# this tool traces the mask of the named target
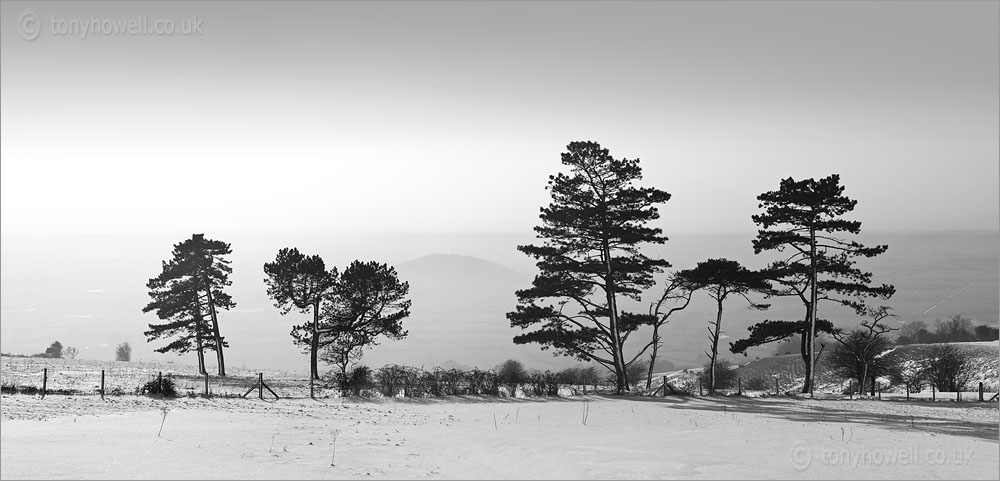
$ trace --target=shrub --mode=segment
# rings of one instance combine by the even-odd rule
[[[369,389],[374,386],[372,370],[368,367],[363,365],[359,365],[352,368],[346,376],[340,373],[336,374],[337,381],[340,389],[343,393],[347,393],[354,396],[360,396],[363,389]]]
[[[510,359],[500,364],[497,369],[497,374],[500,383],[506,387],[510,396],[515,396],[517,387],[528,379],[527,373],[522,363],[516,360]]]
[[[116,360],[119,361],[130,362],[132,349],[129,343],[123,342],[116,347]]]
[[[158,378],[150,380],[143,385],[137,388],[137,394],[142,395],[151,395],[167,397],[173,397],[177,396],[176,385],[172,377],[169,375],[162,378],[162,381]]]
[[[971,360],[971,355],[967,352],[956,346],[948,344],[937,344],[930,349],[923,373],[923,378],[942,392],[952,392],[961,390],[969,383],[973,375]]]
[[[466,373],[468,380],[470,394],[498,396],[500,383],[497,374],[492,371],[482,371],[477,368],[472,371]]]
[[[743,383],[743,385],[745,390],[754,391],[767,391],[772,389],[774,384],[773,382],[763,378],[759,377],[755,377],[750,379]]]
[[[626,367],[626,377],[629,384],[634,385],[645,379],[648,375],[649,362],[644,360],[642,361],[636,361]]]
[[[735,389],[737,386],[737,379],[738,375],[736,366],[732,361],[722,358],[716,359],[715,370],[715,390]],[[708,374],[710,367],[710,363],[706,363],[702,372],[699,377],[702,379],[704,390],[709,391],[708,380]]]

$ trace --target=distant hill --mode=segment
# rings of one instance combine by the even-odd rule
[[[365,363],[372,366],[394,363],[430,367],[439,365],[445,360],[461,365],[491,368],[509,358],[520,359],[528,368],[553,369],[574,364],[570,359],[556,358],[534,346],[516,346],[511,339],[518,332],[511,328],[505,315],[516,307],[515,291],[529,287],[532,279],[527,275],[492,261],[472,256],[448,254],[432,254],[395,265],[400,278],[410,284],[410,297],[413,301],[410,317],[404,323],[410,335],[402,341],[387,342],[365,355]]]

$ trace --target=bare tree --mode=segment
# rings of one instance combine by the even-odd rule
[[[75,359],[78,354],[78,349],[74,347],[66,346],[62,352],[63,358],[70,359]]]
[[[931,349],[924,370],[924,378],[940,391],[959,391],[966,387],[971,380],[974,374],[971,362],[972,357],[970,353],[963,350],[958,346],[947,344],[938,344]]]
[[[876,308],[866,308],[867,318],[855,329],[846,334],[836,329],[832,334],[838,344],[831,357],[831,362],[835,369],[858,380],[859,391],[863,391],[869,376],[874,380],[878,375],[890,374],[889,364],[894,360],[885,356],[885,352],[893,346],[886,334],[899,329],[887,327],[879,323],[887,318],[895,316],[889,312],[891,308],[884,306],[880,306]]]
[[[975,340],[971,320],[957,314],[946,320],[937,320],[936,336],[939,342],[966,342]]]
[[[132,349],[128,342],[123,342],[116,347],[116,360],[119,361],[130,362]]]
[[[653,329],[650,343],[651,351],[646,382],[646,390],[651,387],[652,379],[658,351],[662,344],[659,329],[668,322],[673,314],[686,308],[689,304],[696,288],[683,277],[673,274],[668,279],[662,295],[658,301],[650,306],[651,325]],[[674,306],[667,309],[668,304]]]
[[[919,344],[924,343],[930,340],[931,336],[926,322],[919,320],[912,320],[906,322],[899,330],[898,335],[897,344]]]

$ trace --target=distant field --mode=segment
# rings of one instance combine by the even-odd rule
[[[768,383],[769,391],[773,392],[774,380],[778,378],[779,392],[794,391],[801,388],[804,376],[804,364],[799,354],[760,358],[742,365],[737,369],[738,375],[744,383],[754,379],[764,380]],[[977,390],[979,382],[983,382],[985,391],[995,394],[1000,386],[1000,341],[982,342],[953,343],[972,356],[975,373],[968,388],[970,392]],[[817,366],[817,391],[825,393],[842,393],[850,380],[834,375],[822,356]],[[655,374],[654,379],[658,384],[661,377],[667,376],[670,382],[689,385],[697,389],[697,375],[700,369],[686,370]],[[927,358],[927,352],[935,345],[929,344],[900,345],[895,348],[903,355],[904,363],[911,363]],[[882,393],[900,394],[906,392],[903,386],[888,386]],[[915,394],[916,397],[932,397],[928,387],[923,394]],[[964,399],[971,399],[971,396],[963,395]],[[887,378],[879,381],[887,383]]]
[[[99,393],[101,370],[105,370],[105,392],[131,394],[140,386],[162,374],[173,378],[181,394],[200,394],[204,392],[204,376],[199,375],[196,366],[171,363],[102,361],[35,358],[25,358],[2,356],[0,360],[0,386],[34,386],[40,388],[42,384],[43,370],[48,368],[47,389],[57,391],[68,391],[80,394],[94,394]],[[214,395],[230,396],[243,394],[258,381],[258,372],[237,368],[228,370],[229,375],[223,378],[210,373],[209,380],[210,393]],[[281,397],[301,397],[309,395],[308,377],[298,373],[266,369],[259,372],[264,372],[265,383]]]

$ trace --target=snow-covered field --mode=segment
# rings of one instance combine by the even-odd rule
[[[652,478],[816,478],[997,479],[1000,460],[997,404],[905,402],[861,400],[808,400],[789,398],[581,397],[540,400],[465,397],[379,400],[325,399],[321,401],[297,399],[268,402],[255,399],[191,398],[163,400],[141,397],[58,396],[4,395],[0,401],[0,478],[210,479],[477,478],[647,479]]]

